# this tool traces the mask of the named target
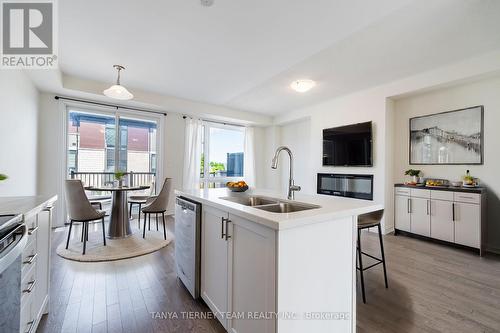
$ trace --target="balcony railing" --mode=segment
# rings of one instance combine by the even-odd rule
[[[116,174],[113,172],[80,172],[70,171],[70,179],[78,179],[82,181],[85,186],[94,186],[99,187],[113,184],[115,180],[114,175]],[[150,186],[155,179],[157,175],[153,172],[126,172],[125,175],[125,183],[129,186]],[[156,187],[156,181],[154,186]]]

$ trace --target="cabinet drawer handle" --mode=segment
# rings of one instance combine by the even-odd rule
[[[29,287],[28,288],[23,290],[22,292],[25,293],[30,293],[32,292],[34,287],[36,283],[36,280],[35,280],[28,282]]]
[[[34,329],[35,320],[33,320],[27,323],[28,325],[29,323],[29,327],[27,331],[25,332],[28,333],[32,333]]]
[[[226,224],[225,239],[226,241],[232,237],[228,234],[228,223],[229,223],[233,222],[229,219],[226,219]]]
[[[429,209],[430,204],[430,200],[427,200],[427,206],[426,204],[427,211],[427,215],[430,215],[430,207]]]
[[[225,218],[223,217],[221,217],[221,239],[224,239],[225,236],[224,231],[224,226]]]
[[[452,221],[455,222],[455,203],[452,203]]]
[[[459,198],[468,199],[474,199],[474,197],[469,196],[459,195]]]
[[[28,235],[32,235],[35,231],[37,231],[39,227],[37,225],[36,227],[28,229]]]
[[[35,253],[34,255],[31,255],[27,257],[27,260],[23,261],[23,264],[32,264],[37,256],[39,254]]]

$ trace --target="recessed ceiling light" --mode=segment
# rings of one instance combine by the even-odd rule
[[[210,7],[211,6],[214,4],[214,0],[200,0],[202,6]]]
[[[125,69],[123,66],[119,65],[115,65],[113,66],[117,71],[117,81],[115,85],[113,85],[109,88],[103,91],[103,94],[111,98],[122,100],[129,100],[133,98],[134,97],[125,87],[120,84],[120,71]]]
[[[291,88],[296,91],[302,93],[306,92],[313,88],[316,84],[316,82],[312,80],[308,79],[302,79],[294,81],[290,84],[290,86]]]

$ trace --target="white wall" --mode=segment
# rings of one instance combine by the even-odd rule
[[[169,214],[173,214],[174,210],[175,200],[173,200],[174,195],[173,190],[182,188],[184,155],[185,127],[185,122],[182,118],[182,115],[174,113],[170,113],[165,117],[164,150],[164,176],[171,178],[173,183],[170,203],[167,212]]]
[[[479,177],[482,184],[488,187],[488,248],[500,251],[500,225],[497,220],[500,215],[500,179],[499,175],[500,167],[500,132],[499,128],[500,122],[500,77],[494,77],[467,84],[437,90],[418,95],[396,100],[394,104],[395,114],[395,125],[394,136],[399,139],[395,141],[394,182],[401,182],[405,180],[403,172],[411,167],[423,170],[424,176],[456,180],[460,180],[468,168],[473,175]],[[408,160],[409,118],[424,115],[464,108],[478,105],[484,105],[484,165],[450,165],[446,166],[432,165],[426,165],[410,166]]]
[[[280,144],[288,146],[292,151],[294,159],[294,176],[295,184],[301,186],[301,192],[311,194],[316,192],[315,174],[310,173],[312,169],[311,142],[311,120],[307,118],[291,123],[287,124],[281,127],[280,132]],[[284,193],[288,192],[289,168],[289,158],[287,152],[280,152],[280,158],[278,168],[281,172],[280,191]],[[274,156],[274,150],[270,157]],[[268,168],[271,168],[269,163]]]
[[[256,180],[257,188],[276,190],[281,189],[281,180],[282,176],[281,172],[283,167],[282,165],[277,170],[271,169],[272,158],[277,147],[281,145],[281,126],[268,126],[270,127],[260,128],[255,132],[256,144],[256,173],[257,177]]]
[[[395,122],[395,112],[392,97],[432,90],[455,84],[491,75],[500,71],[500,52],[494,52],[455,63],[387,84],[329,100],[315,105],[281,114],[275,118],[275,123],[278,127],[310,116],[310,130],[309,137],[305,134],[297,133],[301,140],[310,141],[310,161],[297,160],[297,164],[310,163],[309,170],[305,176],[310,178],[306,182],[308,186],[315,186],[316,173],[321,172],[354,173],[365,173],[374,175],[374,201],[385,205],[385,212],[382,226],[385,233],[392,231],[394,226],[393,207],[393,187],[394,179],[393,174],[398,170],[393,170],[394,142],[402,140],[392,133]],[[374,122],[374,166],[370,168],[349,168],[321,167],[322,134],[321,129],[370,120]],[[281,144],[288,145],[284,140]],[[307,170],[307,165],[302,170]]]
[[[7,174],[9,179],[0,183],[0,196],[26,196],[35,195],[37,191],[37,148],[38,118],[38,91],[22,70],[2,70],[0,77],[0,173]]]
[[[295,176],[297,184],[301,185],[305,193],[312,194],[316,192],[317,173],[337,173],[370,174],[374,175],[374,201],[384,205],[386,201],[386,177],[385,173],[386,159],[386,101],[380,94],[369,91],[338,98],[302,110],[310,117],[305,120],[303,119],[296,123],[286,124],[281,127],[281,144],[292,147],[292,152],[296,155],[295,162],[296,169]],[[373,167],[323,167],[322,162],[322,129],[358,123],[367,121],[373,121]],[[392,230],[392,212],[387,210],[383,224],[384,229],[387,233]],[[286,190],[287,169],[282,165],[282,180],[286,182],[280,187]],[[390,221],[386,226],[385,220]]]

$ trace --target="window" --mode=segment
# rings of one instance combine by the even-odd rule
[[[69,109],[68,113],[67,136],[67,165],[68,175],[72,172],[81,173],[112,173],[119,170],[129,172],[151,174],[157,171],[157,161],[157,120],[137,119],[123,115],[117,112],[91,112]]]
[[[202,144],[202,154],[200,171],[201,185],[202,188],[214,188],[225,187],[227,182],[240,180],[244,174],[243,166],[244,158],[244,128],[240,127],[210,123],[205,123],[203,127]]]

